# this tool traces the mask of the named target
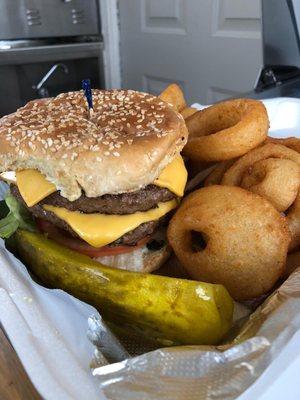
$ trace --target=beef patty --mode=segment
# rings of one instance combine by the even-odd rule
[[[108,194],[98,197],[93,198],[87,197],[83,194],[76,200],[72,202],[63,197],[57,192],[50,195],[45,198],[37,204],[46,204],[65,208],[71,211],[80,211],[86,213],[119,214],[131,214],[140,211],[146,211],[157,206],[158,202],[165,202],[177,197],[176,195],[167,189],[156,186],[151,184],[140,190],[132,192],[113,195]],[[21,195],[16,185],[11,185],[11,192],[17,199],[21,199]]]
[[[43,204],[53,205],[59,207],[64,207],[74,211],[81,211],[86,213],[99,212],[103,212],[96,208],[98,198],[99,200],[99,206],[101,203],[100,199],[103,197],[107,197],[106,202],[108,203],[102,202],[109,205],[109,197],[113,197],[112,204],[116,205],[115,197],[125,195],[125,203],[131,193],[129,193],[118,195],[107,195],[96,198],[88,198],[83,195],[78,200],[71,202],[66,199],[61,197],[58,193],[54,193],[32,207],[28,207],[24,201],[16,185],[11,185],[10,189],[12,195],[28,209],[34,217],[46,220],[52,223],[56,226],[64,230],[74,237],[79,237],[66,222],[55,215],[53,212],[47,211],[43,208]],[[111,246],[120,245],[120,244],[134,246],[138,241],[151,234],[166,220],[167,216],[164,216],[158,220],[150,221],[142,224],[133,230],[127,233],[109,245]],[[72,208],[72,204],[80,201],[82,199],[81,208]],[[94,202],[94,207],[89,207],[87,203],[90,201]],[[140,207],[135,211],[143,211],[144,209],[140,203]],[[87,212],[82,210],[82,208],[90,210],[95,210]],[[133,192],[135,199],[138,195],[137,192]],[[175,195],[168,191],[171,194],[173,199]],[[62,199],[62,201],[58,200],[58,196]],[[126,204],[130,205],[130,199]],[[151,208],[153,208],[158,204],[156,203]],[[54,196],[54,203],[52,200],[52,196]],[[132,204],[134,204],[137,200],[136,198]],[[122,209],[122,204],[120,204],[120,209]],[[146,190],[146,188],[141,190],[142,191]],[[153,191],[156,195],[157,192]],[[144,193],[140,196],[143,197]],[[158,202],[163,200],[159,199]],[[65,205],[65,201],[68,206]]]

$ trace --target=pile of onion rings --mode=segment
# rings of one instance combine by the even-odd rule
[[[261,102],[248,99],[229,100],[196,112],[188,107],[175,87],[169,91],[170,99],[177,91],[177,100],[173,100],[174,106],[184,117],[189,131],[189,141],[182,151],[188,162],[189,174],[198,185],[206,177],[203,188],[188,195],[182,203],[170,223],[168,230],[168,239],[182,265],[193,278],[216,283],[222,283],[236,300],[247,300],[268,293],[280,279],[284,279],[296,265],[300,257],[300,139],[294,137],[278,139],[267,137],[269,123],[265,108]],[[210,172],[208,176],[204,174],[209,167]]]

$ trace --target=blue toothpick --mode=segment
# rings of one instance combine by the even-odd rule
[[[93,112],[93,101],[92,96],[91,83],[90,79],[85,79],[83,80],[82,81],[82,88],[84,92],[88,105],[90,113]]]

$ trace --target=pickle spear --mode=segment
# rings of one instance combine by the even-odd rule
[[[221,285],[212,284],[148,274],[144,274],[119,270],[105,266],[85,256],[59,245],[40,234],[18,229],[15,236],[19,254],[37,278],[50,287],[63,289],[78,298],[96,307],[106,321],[114,325],[119,326],[129,334],[137,334],[163,345],[194,344],[218,344],[232,324],[233,302],[226,289]]]

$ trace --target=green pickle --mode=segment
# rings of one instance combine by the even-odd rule
[[[111,268],[94,261],[88,257],[63,247],[48,239],[43,235],[19,229],[15,235],[18,251],[20,255],[35,276],[42,282],[50,287],[63,289],[78,298],[94,306],[108,323],[119,327],[129,335],[136,334],[164,345],[195,344],[218,344],[232,325],[233,301],[225,288],[221,285],[205,283],[156,275],[131,272]]]

